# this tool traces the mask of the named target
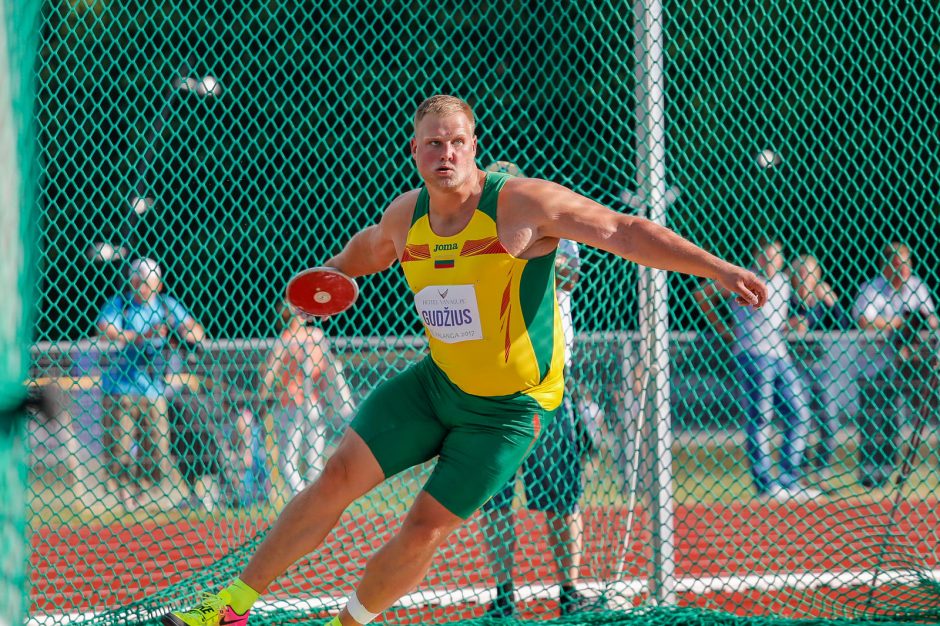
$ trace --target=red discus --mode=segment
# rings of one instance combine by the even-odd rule
[[[344,311],[353,305],[358,298],[359,290],[356,281],[337,269],[327,267],[315,267],[301,271],[289,280],[286,290],[286,300],[293,313],[306,319],[329,317]]]

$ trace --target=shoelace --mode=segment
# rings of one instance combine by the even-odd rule
[[[225,604],[222,598],[219,595],[206,592],[201,593],[201,601],[193,610],[193,612],[197,612],[203,615],[220,614],[224,608]]]

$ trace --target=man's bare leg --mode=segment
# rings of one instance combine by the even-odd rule
[[[549,532],[549,544],[553,552],[559,584],[576,584],[580,576],[583,528],[582,515],[579,510],[569,514],[561,515],[546,513],[546,521]]]
[[[293,498],[283,510],[269,533],[253,555],[240,577],[242,581],[260,594],[294,562],[319,547],[350,503],[369,491],[384,480],[383,472],[368,446],[355,431],[348,428],[341,442],[317,479]]]
[[[486,510],[481,526],[488,546],[488,559],[491,571],[496,582],[496,596],[487,611],[487,616],[500,617],[511,617],[515,612],[514,604],[513,581],[514,556],[516,544],[515,515],[510,507]]]
[[[493,576],[498,585],[511,581],[514,564],[514,555],[516,542],[515,523],[515,517],[513,511],[509,508],[487,510],[482,521],[483,533],[488,545],[488,559]]]
[[[580,568],[582,556],[583,520],[581,510],[577,510],[569,514],[560,515],[546,512],[546,521],[548,528],[549,544],[552,549],[560,590],[559,604],[561,615],[579,611],[585,607],[585,601],[577,592],[575,587],[580,577]]]
[[[454,530],[463,524],[465,520],[450,512],[432,496],[423,490],[417,497],[398,534],[373,555],[367,564],[365,572],[356,592],[359,601],[366,610],[373,613],[381,613],[404,595],[414,589],[424,577],[438,548]],[[353,626],[358,624],[344,607],[338,618],[344,626]]]

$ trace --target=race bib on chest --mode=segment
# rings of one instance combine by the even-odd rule
[[[426,287],[414,295],[416,309],[429,334],[436,339],[445,343],[455,343],[482,339],[483,335],[474,285],[455,285],[435,286]]]

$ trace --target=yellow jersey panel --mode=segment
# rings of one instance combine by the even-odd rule
[[[427,190],[422,190],[416,205],[404,252],[400,261],[428,338],[431,357],[452,382],[467,393],[480,396],[529,395],[548,411],[558,407],[563,395],[564,342],[561,321],[555,297],[554,253],[531,260],[519,259],[509,254],[498,239],[495,217],[498,194],[507,176],[490,173],[487,177],[480,203],[466,227],[458,234],[448,237],[437,236],[429,223]]]

